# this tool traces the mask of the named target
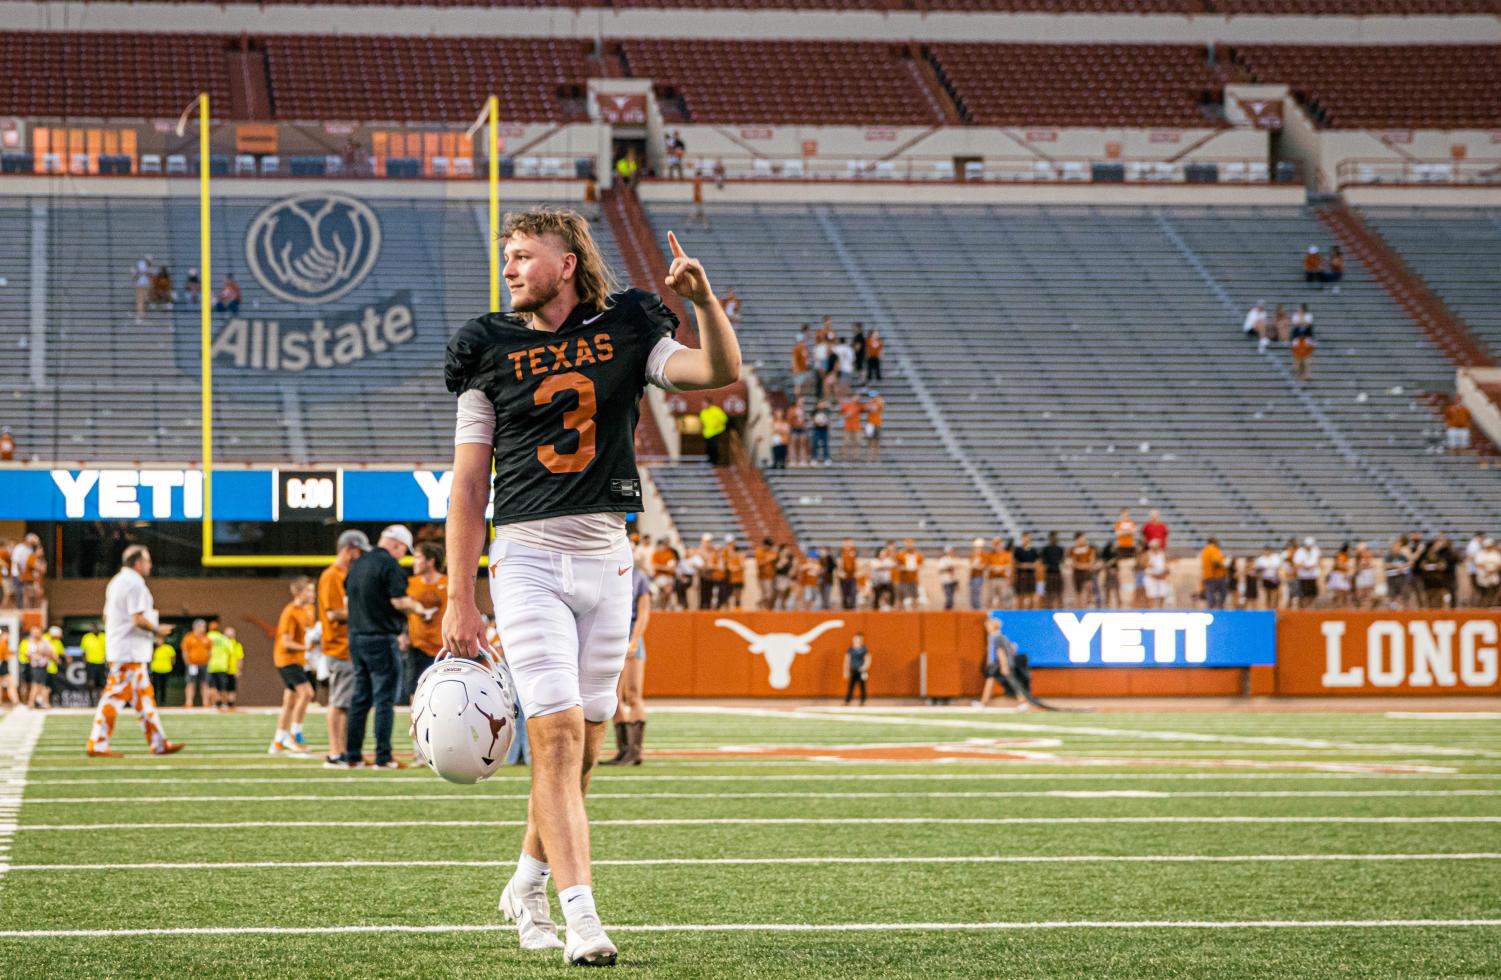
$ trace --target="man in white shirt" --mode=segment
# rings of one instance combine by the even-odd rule
[[[1467,545],[1464,552],[1467,577],[1470,588],[1470,605],[1480,605],[1478,599],[1480,591],[1477,579],[1477,558],[1484,548],[1486,536],[1483,532],[1477,531]]]
[[[1293,563],[1297,586],[1296,605],[1300,608],[1309,608],[1315,604],[1319,595],[1319,579],[1321,559],[1321,553],[1314,538],[1310,536],[1304,539],[1301,546],[1294,551]]]
[[[133,545],[123,552],[121,569],[107,585],[103,615],[106,637],[106,659],[110,668],[109,681],[100,699],[87,744],[87,755],[91,757],[119,757],[123,754],[110,749],[109,744],[120,709],[130,707],[137,713],[153,755],[168,755],[182,750],[186,745],[167,741],[161,724],[149,673],[149,663],[158,638],[171,634],[173,626],[161,624],[145,579],[152,567],[149,551],[144,546]]]
[[[1258,350],[1265,351],[1268,342],[1267,329],[1267,314],[1265,301],[1260,301],[1246,313],[1243,323],[1243,335],[1257,337],[1259,341]]]

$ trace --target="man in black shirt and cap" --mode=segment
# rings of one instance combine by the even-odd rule
[[[350,656],[355,676],[355,689],[348,716],[346,764],[349,768],[365,767],[362,750],[368,713],[374,706],[375,768],[398,769],[403,766],[393,758],[391,738],[395,703],[400,684],[400,656],[397,639],[405,628],[407,612],[425,613],[407,593],[407,575],[398,562],[413,548],[412,532],[403,525],[391,525],[382,531],[376,546],[350,564],[346,585]]]

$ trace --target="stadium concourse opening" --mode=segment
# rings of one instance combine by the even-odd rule
[[[1501,976],[1501,451],[1501,25],[1494,0],[922,0],[641,0],[547,4],[363,2],[197,4],[165,17],[135,3],[0,5],[0,642],[0,971],[18,976],[532,976],[573,962],[670,977]]]

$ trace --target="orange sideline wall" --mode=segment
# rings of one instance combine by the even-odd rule
[[[844,654],[855,632],[863,632],[872,657],[868,683],[870,697],[972,698],[980,694],[985,643],[983,612],[882,613],[834,612],[654,612],[647,628],[646,694],[650,697],[842,697],[845,687],[842,670]],[[1043,669],[1034,672],[1034,691],[1041,696],[1238,695],[1245,691],[1246,672],[1239,668],[1167,669]],[[780,655],[788,663],[784,686],[774,686],[772,660]],[[920,654],[927,656],[927,691],[920,686]],[[1270,683],[1253,674],[1255,693],[1269,693]],[[829,622],[840,624],[809,638],[810,631]],[[724,622],[732,622],[760,639],[749,638]]]
[[[1501,694],[1501,667],[1498,663],[1501,617],[1496,611],[1456,611],[1380,612],[1298,611],[1278,613],[1276,690],[1279,695],[1386,695]]]

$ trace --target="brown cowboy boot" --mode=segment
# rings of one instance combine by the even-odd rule
[[[629,757],[620,764],[624,765],[642,765],[644,730],[646,722],[643,720],[631,722],[627,724],[629,743]]]
[[[617,752],[615,756],[609,759],[601,760],[598,764],[609,766],[626,764],[630,751],[629,723],[617,722],[614,725],[615,740],[617,748]]]

